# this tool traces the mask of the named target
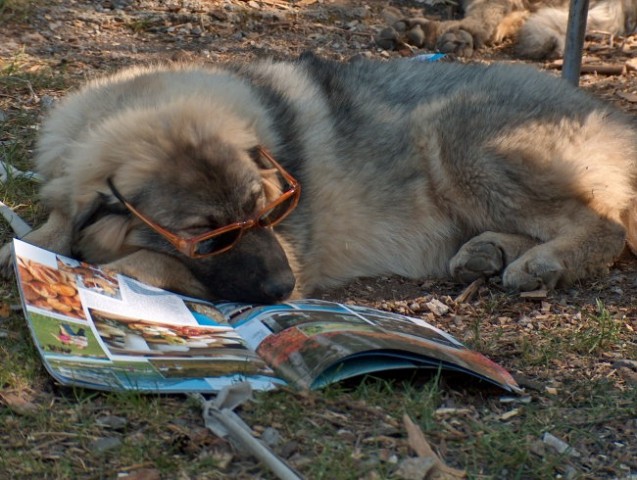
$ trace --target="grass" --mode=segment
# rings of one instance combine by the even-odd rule
[[[621,337],[622,324],[621,319],[615,319],[598,298],[595,303],[597,311],[591,315],[589,324],[582,327],[574,337],[575,347],[579,352],[589,354],[601,351],[620,341]]]
[[[4,164],[22,171],[32,170],[32,154],[42,111],[40,101],[44,95],[59,95],[66,89],[66,80],[63,74],[54,72],[47,64],[31,58],[23,52],[19,52],[9,59],[0,59],[0,90],[4,93],[0,97],[0,111],[5,113],[0,125],[0,159]],[[11,169],[1,191],[0,200],[12,208],[29,223],[39,223],[42,219],[42,213],[38,204],[34,200],[37,196],[38,183],[28,178],[13,175]],[[0,229],[3,239],[13,234],[4,223]]]
[[[37,3],[37,0],[0,0],[0,22],[11,21],[24,21],[33,11],[34,7]]]

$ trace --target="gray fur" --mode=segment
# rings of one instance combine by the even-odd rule
[[[194,66],[138,68],[92,83],[63,102],[44,124],[35,164],[48,178],[41,195],[52,212],[49,222],[26,239],[65,254],[72,250],[89,262],[100,262],[156,285],[203,296],[274,302],[292,293],[289,271],[297,278],[293,295],[310,294],[315,288],[336,286],[357,277],[394,274],[415,278],[452,276],[463,281],[502,273],[505,287],[522,290],[558,286],[604,272],[622,250],[626,236],[635,241],[635,196],[637,181],[637,134],[624,114],[553,77],[525,66],[497,65],[418,64],[412,61],[332,63],[308,55],[296,62],[261,62],[237,66],[204,68]],[[261,172],[249,155],[257,145],[265,147],[303,185],[300,206],[271,234],[252,230],[230,251],[203,261],[189,260],[138,221],[117,210],[105,182],[111,176],[124,195],[160,224],[186,237],[193,229],[210,230],[247,217],[268,199],[258,186]],[[95,224],[85,226],[86,218],[95,218]]]

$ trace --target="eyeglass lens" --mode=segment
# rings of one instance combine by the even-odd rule
[[[242,232],[242,228],[237,225],[237,228],[224,232],[207,239],[202,240],[196,243],[194,247],[194,255],[209,255],[230,247],[238,240]]]
[[[271,208],[261,213],[258,220],[260,226],[269,226],[274,225],[287,216],[293,209],[295,205],[295,195],[289,195],[289,197]]]

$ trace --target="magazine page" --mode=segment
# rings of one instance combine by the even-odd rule
[[[284,383],[226,320],[222,312],[209,303],[185,298],[97,268],[44,250],[15,239],[14,248],[16,270],[25,313],[33,338],[48,371],[61,383],[109,390],[136,390],[158,392],[214,392],[230,384],[247,379],[255,389],[269,389]]]
[[[422,320],[364,307],[344,305],[318,300],[301,300],[277,305],[257,306],[249,310],[243,310],[237,305],[217,305],[228,317],[230,323],[262,358],[283,377],[293,380],[298,385],[305,388],[316,388],[338,380],[366,373],[402,368],[446,368],[468,373],[493,383],[509,391],[518,391],[518,385],[506,370],[477,352],[468,349],[450,335]]]

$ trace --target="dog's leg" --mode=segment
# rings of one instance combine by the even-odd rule
[[[40,227],[30,232],[21,239],[26,242],[65,256],[70,255],[71,239],[71,221],[67,216],[58,210],[52,210],[46,222]],[[13,274],[11,243],[6,243],[0,250],[0,275],[8,279]]]
[[[473,0],[467,4],[464,16],[461,20],[442,22],[436,25],[432,24],[431,28],[435,28],[438,34],[436,47],[440,52],[465,56],[471,56],[474,51],[493,41],[501,40],[504,35],[510,35],[514,29],[519,27],[522,23],[523,14],[517,13],[512,17],[511,15],[516,7],[516,2],[512,0]]]
[[[451,274],[456,280],[467,283],[482,277],[487,278],[498,274],[508,265],[528,250],[537,245],[537,241],[527,236],[495,232],[484,232],[465,243],[451,260],[449,265]]]
[[[527,291],[545,287],[550,289],[559,285],[564,286],[589,276],[595,276],[609,272],[608,268],[621,253],[625,245],[625,230],[620,224],[599,217],[596,222],[573,223],[570,229],[564,231],[557,237],[545,243],[533,247],[504,269],[503,282],[505,287],[517,290]]]
[[[208,298],[209,294],[206,289],[193,275],[184,264],[172,257],[148,250],[138,250],[138,251],[109,263],[100,266],[105,269],[118,272],[136,279],[143,283],[167,290],[183,293],[187,292],[191,297]]]

